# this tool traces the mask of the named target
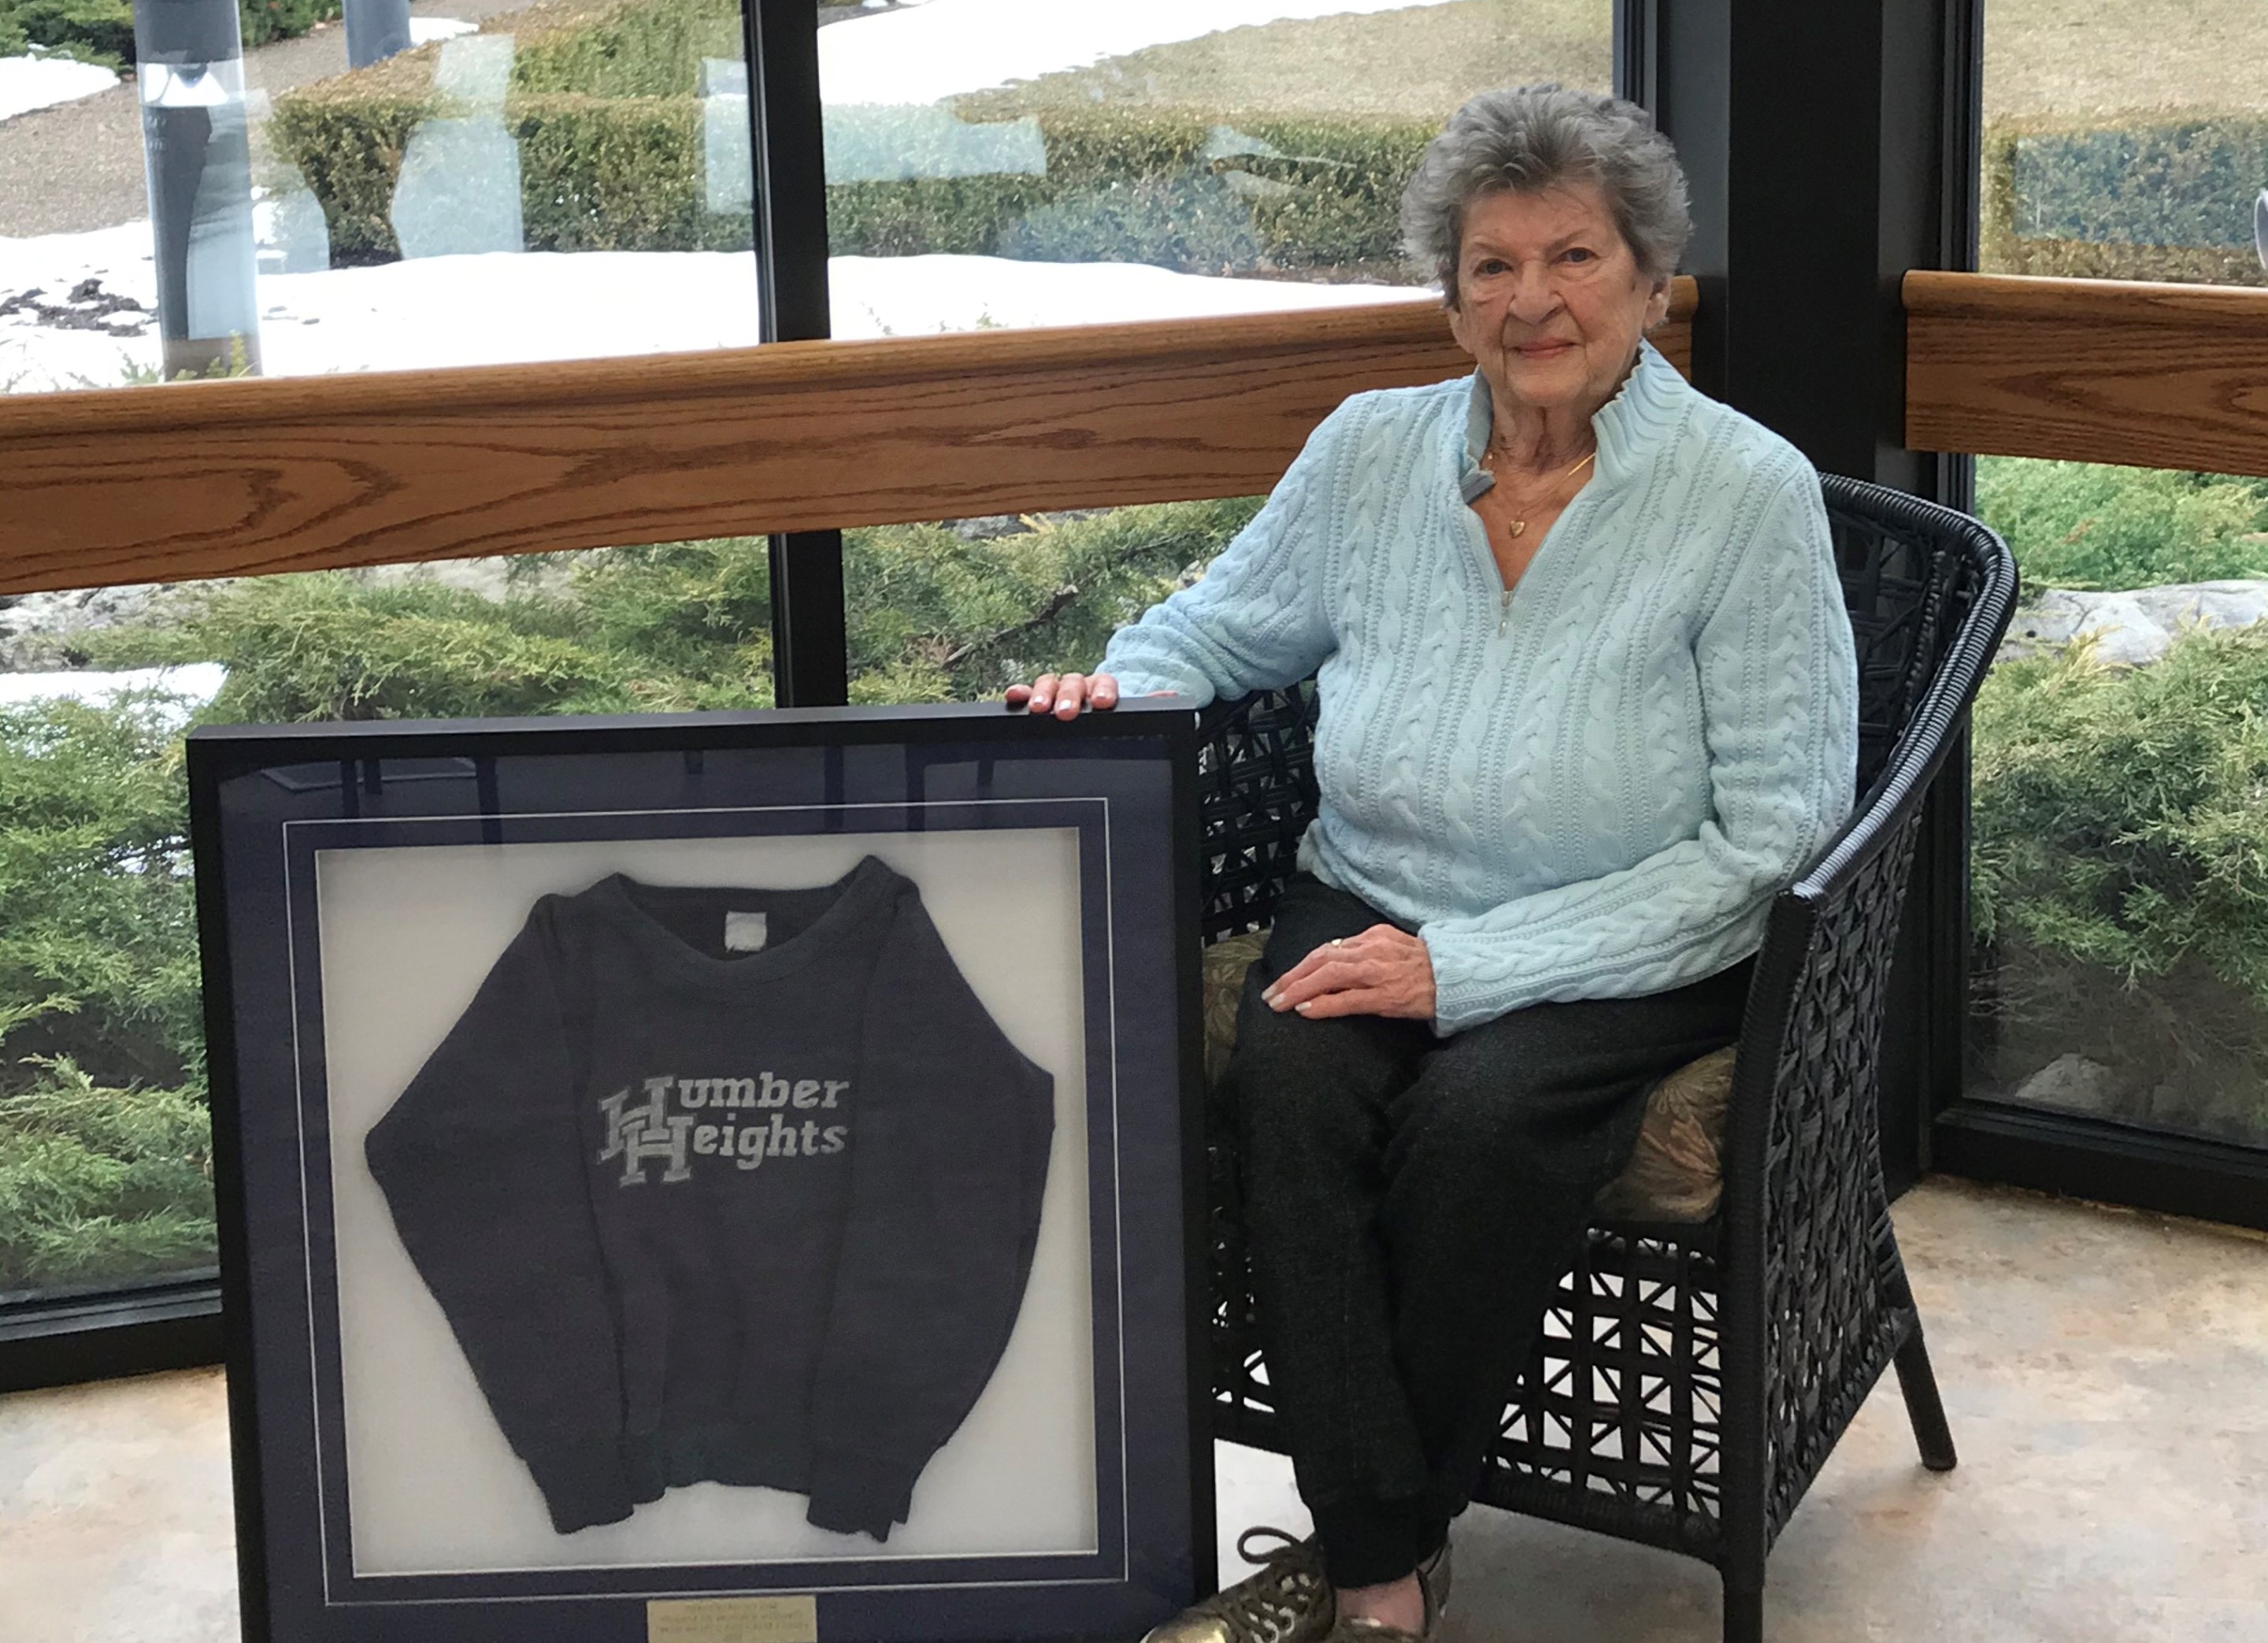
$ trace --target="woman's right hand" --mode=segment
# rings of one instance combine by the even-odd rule
[[[1029,685],[1010,685],[1005,695],[1010,709],[1023,708],[1034,714],[1050,714],[1062,720],[1075,719],[1085,706],[1101,712],[1116,706],[1119,698],[1118,682],[1109,674],[1043,674]]]

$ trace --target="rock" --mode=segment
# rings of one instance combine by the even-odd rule
[[[2146,614],[2169,630],[2190,623],[2213,628],[2250,625],[2268,616],[2268,580],[2223,580],[2190,585],[2174,585],[2135,590],[2132,597]]]
[[[231,585],[226,579],[180,585],[136,585],[0,597],[0,673],[41,672],[77,667],[85,659],[73,639],[110,627],[149,619],[161,623],[185,618],[190,607],[208,594]],[[426,580],[460,588],[497,603],[517,593],[563,592],[572,571],[566,563],[513,556],[488,557],[374,567],[343,573],[356,579],[384,586]]]
[[[977,516],[943,521],[943,527],[964,541],[972,542],[993,540],[1027,532],[1032,527],[1022,515]]]
[[[0,599],[0,671],[38,671],[70,667],[80,659],[71,645],[72,637],[144,617],[172,596],[174,590],[164,585],[127,585],[92,589],[26,594]]]
[[[435,582],[469,592],[497,604],[518,593],[564,592],[572,572],[563,563],[506,556],[379,566],[350,572],[357,578],[384,586],[418,582]]]
[[[2045,590],[2017,611],[1999,655],[2012,659],[2057,649],[2081,637],[2093,640],[2095,659],[2107,666],[2138,667],[2158,659],[2187,627],[2219,630],[2249,626],[2268,618],[2268,580],[2223,580],[2117,591]]]
[[[2009,1098],[2018,1104],[2048,1107],[2104,1116],[2121,1116],[2125,1092],[2113,1070],[2077,1053],[2067,1053],[2029,1076]]]

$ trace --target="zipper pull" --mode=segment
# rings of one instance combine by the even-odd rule
[[[1500,613],[1498,637],[1504,637],[1507,630],[1509,608],[1512,597],[1512,590],[1507,588],[1503,590],[1500,595]]]

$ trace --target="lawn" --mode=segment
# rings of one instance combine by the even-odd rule
[[[1237,114],[1316,114],[1442,117],[1475,92],[1492,86],[1543,80],[1604,88],[1609,78],[1609,7],[1607,0],[1457,0],[1452,4],[1367,15],[1343,15],[1239,28],[1112,58],[1092,68],[1049,75],[1008,89],[957,99],[963,118],[998,120],[1040,108],[1106,102],[1117,106],[1196,109]]]
[[[1197,108],[1240,113],[1437,115],[1486,86],[1547,79],[1603,88],[1609,77],[1609,9],[1607,0],[1456,0],[1455,4],[1371,15],[1285,21],[1160,47],[959,101],[964,118],[997,119],[1070,102]],[[2124,112],[2156,108],[2234,111],[2268,108],[2268,0],[2149,0],[2121,6],[2094,0],[1984,0],[1986,116]]]
[[[2161,108],[2233,112],[2268,109],[2268,4],[2261,0],[2143,0],[2121,5],[2097,0],[1984,0],[1985,37],[1984,103],[1988,120],[2014,115],[2110,113]]]

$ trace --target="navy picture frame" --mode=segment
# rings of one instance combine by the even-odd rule
[[[243,1630],[247,1643],[575,1643],[645,1640],[659,1610],[691,1600],[806,1596],[814,1636],[829,1643],[1133,1637],[1214,1587],[1199,1028],[1195,714],[1167,698],[1062,724],[989,705],[199,729],[188,740],[188,767],[207,1022]],[[1017,827],[1075,829],[1080,896],[1098,1528],[1093,1551],[375,1574],[357,1570],[349,1547],[341,1376],[313,869],[318,850]]]

